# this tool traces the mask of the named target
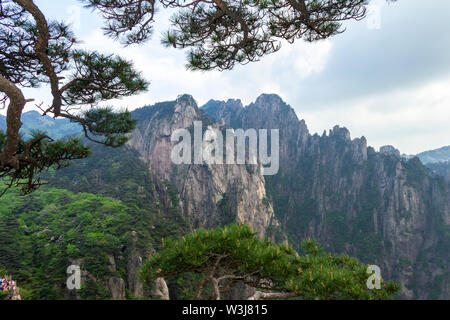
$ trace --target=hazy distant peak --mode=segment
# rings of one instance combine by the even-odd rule
[[[423,163],[428,164],[426,163],[431,163],[444,162],[450,160],[450,146],[446,146],[441,148],[427,151],[417,154],[417,157],[419,157]]]

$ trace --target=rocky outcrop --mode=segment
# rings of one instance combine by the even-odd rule
[[[168,286],[163,278],[157,278],[153,286],[152,291],[151,293],[154,298],[158,300],[168,300],[170,299]]]
[[[108,281],[108,287],[110,291],[112,299],[113,300],[125,300],[125,282],[122,278],[118,277],[111,277]]]
[[[201,109],[216,121],[238,128],[280,129],[280,172],[274,176],[266,176],[266,187],[269,200],[273,202],[275,213],[293,245],[298,245],[302,239],[311,237],[326,245],[332,251],[346,253],[360,258],[363,262],[380,265],[384,279],[395,279],[403,284],[402,298],[435,298],[448,299],[450,275],[449,263],[450,231],[450,189],[449,184],[431,174],[417,158],[402,160],[395,148],[383,148],[381,154],[369,147],[364,137],[352,139],[348,130],[337,126],[321,136],[309,133],[304,121],[298,119],[293,109],[287,105],[277,95],[263,95],[247,107],[236,108],[236,103],[211,101]]]
[[[394,147],[390,145],[386,145],[388,146],[384,146],[380,147],[380,153],[386,155],[392,155],[398,158],[402,157],[401,156],[400,151]]]
[[[194,121],[202,121],[204,130],[208,126],[221,129],[219,124],[204,116],[191,96],[182,95],[176,101],[157,104],[154,106],[136,110],[133,114],[139,121],[137,129],[133,132],[129,144],[139,152],[142,160],[148,165],[149,170],[156,173],[160,178],[168,180],[176,189],[173,200],[189,220],[193,228],[200,227],[210,228],[218,225],[237,221],[251,225],[263,235],[267,235],[269,230],[277,224],[274,218],[272,205],[267,200],[264,177],[260,175],[260,167],[256,165],[246,165],[208,164],[204,162],[200,164],[185,164],[177,165],[173,164],[170,158],[172,147],[171,136],[174,130],[182,128],[192,129]]]
[[[143,285],[138,276],[139,269],[142,264],[142,258],[137,250],[136,245],[138,234],[134,231],[131,232],[132,237],[131,244],[126,261],[126,272],[127,276],[126,281],[121,277],[117,276],[118,272],[116,263],[116,259],[113,255],[108,256],[108,263],[107,268],[108,274],[102,279],[98,279],[89,272],[83,268],[84,259],[80,258],[71,260],[68,262],[72,265],[80,267],[80,282],[81,288],[88,286],[90,283],[99,284],[108,291],[109,300],[124,300],[127,298],[126,293],[126,288],[136,298],[143,298],[145,295]],[[84,300],[80,290],[70,289],[66,288],[65,299],[74,300]]]
[[[138,276],[139,269],[142,265],[142,258],[138,252],[136,247],[138,235],[134,230],[131,234],[132,236],[132,242],[129,255],[128,255],[126,268],[127,272],[127,278],[128,288],[132,294],[136,297],[140,298],[144,296],[143,284],[140,280]]]
[[[125,281],[121,277],[113,275],[117,273],[116,262],[114,256],[109,256],[107,268],[109,273],[113,276],[106,277],[102,279],[98,279],[89,272],[83,268],[85,258],[72,259],[68,261],[71,265],[79,267],[80,273],[80,287],[82,288],[90,285],[95,284],[96,286],[100,284],[108,293],[109,299],[116,300],[126,300],[126,285]],[[84,298],[81,291],[79,289],[75,288],[72,289],[66,288],[65,295],[65,300],[83,300]]]

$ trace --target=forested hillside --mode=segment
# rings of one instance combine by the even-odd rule
[[[12,190],[0,199],[0,267],[12,274],[20,284],[22,299],[52,299],[75,298],[66,290],[65,283],[67,278],[66,269],[70,264],[79,264],[84,272],[82,288],[76,298],[89,299],[109,299],[114,295],[131,298],[136,294],[143,295],[139,290],[134,290],[138,281],[135,259],[148,256],[154,249],[160,246],[162,237],[185,234],[186,229],[183,219],[173,205],[171,187],[153,178],[135,155],[134,151],[128,148],[114,149],[93,145],[93,156],[61,171],[51,171],[42,178],[50,183],[29,196],[21,197],[18,191]],[[137,242],[133,243],[133,230],[137,235]],[[117,289],[113,282],[123,283],[122,285]],[[147,296],[149,288],[145,288]]]

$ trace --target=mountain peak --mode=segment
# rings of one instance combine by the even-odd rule
[[[197,107],[197,103],[195,99],[194,99],[192,95],[188,94],[182,94],[178,96],[176,100],[177,103],[184,102],[190,105]]]
[[[26,112],[25,113],[24,111],[23,116],[41,116],[41,112],[40,114],[39,112],[35,110],[31,110]]]
[[[344,139],[349,141],[351,140],[351,136],[349,131],[348,129],[344,127],[340,127],[339,125],[335,125],[332,130],[330,130],[329,136],[336,136]]]
[[[400,151],[393,146],[391,145],[380,146],[380,153],[386,155],[393,155],[397,157],[397,158],[401,158],[401,156]]]
[[[279,103],[277,104],[284,103],[282,99],[279,95],[275,94],[269,94],[263,93],[256,99],[255,104],[262,103]]]
[[[250,104],[249,108],[255,108],[259,109],[266,114],[282,113],[286,112],[287,113],[291,112],[295,114],[294,110],[287,104],[283,101],[281,97],[276,94],[261,94],[254,103]]]

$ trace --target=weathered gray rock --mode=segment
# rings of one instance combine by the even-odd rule
[[[108,267],[108,271],[112,273],[116,272],[116,264],[114,256],[112,256],[112,255],[108,257],[108,261],[109,263]]]
[[[388,146],[384,146],[380,147],[380,153],[386,155],[392,155],[398,158],[401,158],[401,155],[399,150],[394,147],[390,145],[386,145]]]
[[[125,281],[121,278],[117,277],[113,277],[108,280],[108,287],[111,293],[112,299],[113,300],[125,300],[126,296],[125,295]]]
[[[155,282],[152,289],[152,296],[157,299],[160,300],[168,300],[170,299],[169,294],[169,290],[167,285],[164,279],[162,278],[157,278],[155,281]]]
[[[142,266],[142,258],[139,254],[136,248],[136,244],[138,236],[136,232],[132,230],[132,246],[130,250],[130,253],[127,259],[127,276],[128,288],[133,295],[139,298],[144,296],[143,284],[138,277],[139,268]]]
[[[270,226],[277,226],[277,222],[274,217],[271,203],[264,200],[267,198],[264,178],[261,174],[258,166],[239,165],[201,164],[189,164],[177,165],[173,164],[170,158],[172,146],[171,135],[174,130],[182,128],[192,128],[194,121],[203,121],[204,130],[207,125],[218,126],[200,112],[192,96],[185,95],[170,103],[159,104],[144,111],[148,112],[140,119],[138,127],[132,134],[129,144],[139,152],[143,161],[147,162],[149,169],[163,179],[167,179],[179,191],[178,205],[181,210],[191,222],[193,227],[214,227],[220,224],[237,221],[251,225],[262,235],[266,235]]]
[[[392,147],[384,147],[380,154],[368,146],[365,137],[352,139],[348,130],[337,126],[321,136],[310,134],[303,120],[298,120],[295,112],[276,95],[261,95],[254,104],[239,108],[237,116],[230,116],[237,110],[234,103],[213,101],[201,109],[217,121],[237,128],[280,129],[280,172],[275,176],[265,178],[269,199],[274,199],[273,205],[275,214],[290,237],[298,239],[297,246],[303,238],[315,238],[331,250],[356,256],[366,263],[380,265],[384,279],[394,279],[403,284],[402,298],[433,298],[449,299],[450,295],[449,287],[450,275],[450,244],[448,236],[450,220],[450,185],[441,179],[436,178],[416,159],[402,160],[398,151]]]

